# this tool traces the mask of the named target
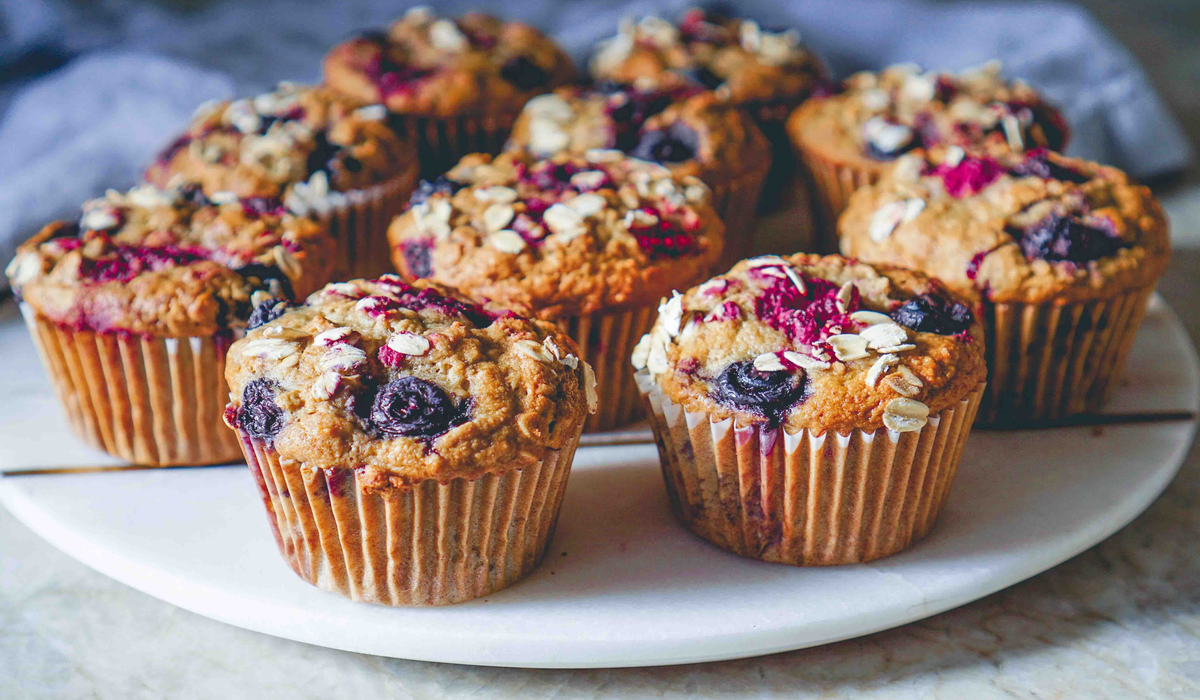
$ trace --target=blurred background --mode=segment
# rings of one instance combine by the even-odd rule
[[[18,241],[52,218],[75,215],[81,202],[111,187],[124,188],[136,183],[145,162],[183,126],[194,108],[204,100],[268,90],[279,80],[314,81],[320,78],[320,59],[329,47],[362,29],[387,26],[414,3],[385,0],[107,0],[0,0],[0,199],[0,258],[7,259]],[[766,26],[794,26],[838,76],[910,60],[932,69],[958,70],[997,57],[1004,60],[1007,76],[1025,78],[1060,105],[1074,128],[1069,153],[1118,165],[1154,185],[1172,209],[1200,223],[1200,181],[1192,154],[1200,135],[1200,3],[1196,0],[1085,0],[1081,2],[930,2],[914,0],[750,0],[728,4]],[[653,13],[674,18],[696,0],[649,2],[621,0],[478,0],[435,3],[443,15],[479,8],[531,22],[555,36],[582,65],[593,42],[612,34],[621,16]]]

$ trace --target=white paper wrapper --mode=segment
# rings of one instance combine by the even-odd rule
[[[812,434],[806,430],[794,435],[760,425],[736,427],[732,419],[718,420],[704,412],[688,412],[668,398],[644,371],[638,375],[639,388],[649,407],[671,505],[676,518],[698,535],[720,547],[746,557],[794,565],[833,565],[865,562],[899,552],[928,535],[946,499],[984,391],[982,383],[958,403],[936,415],[920,431],[896,433],[883,428],[870,432]]]
[[[1071,304],[984,304],[985,316],[989,389],[980,412],[980,422],[1002,424],[1008,421],[1054,420],[1076,414],[1097,412],[1108,400],[1120,377],[1153,290],[1150,286],[1105,300]]]
[[[281,555],[298,576],[317,587],[358,601],[392,605],[449,605],[484,596],[515,583],[535,569],[544,556],[554,532],[578,438],[539,463],[499,475],[489,474],[474,480],[454,479],[444,484],[432,479],[418,483],[410,490],[374,491],[363,486],[352,468],[325,470],[308,468],[294,460],[283,460],[268,444],[242,434],[241,439],[246,460],[256,480]]]
[[[309,214],[325,225],[336,244],[340,258],[334,266],[334,280],[363,278],[372,279],[392,271],[389,246],[386,231],[393,218],[401,213],[416,184],[418,171],[414,164],[406,173],[363,190],[330,193],[322,201],[308,202]]]
[[[131,463],[158,466],[216,464],[240,461],[241,455],[236,436],[221,422],[229,391],[224,378],[225,352],[229,343],[212,337],[162,338],[64,329],[38,316],[27,304],[21,304],[22,313],[74,432],[87,443]]]

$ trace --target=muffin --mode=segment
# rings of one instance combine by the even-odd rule
[[[704,279],[722,251],[724,227],[711,207],[708,189],[696,178],[673,179],[665,167],[627,157],[617,150],[593,150],[581,156],[564,153],[543,161],[515,151],[494,158],[480,153],[466,157],[444,177],[418,186],[410,211],[395,220],[389,230],[395,266],[406,279],[426,278],[454,287],[476,302],[489,301],[558,324],[579,344],[583,359],[592,364],[607,395],[603,408],[587,420],[586,431],[603,430],[632,421],[640,416],[640,404],[626,359],[636,340],[649,329],[658,300],[672,289],[685,287]]]
[[[981,416],[988,421],[1055,419],[1099,409],[1115,387],[1148,301],[1169,260],[1168,228],[1162,209],[1150,192],[1116,169],[1041,150],[972,157],[953,147],[905,156],[883,179],[853,195],[838,224],[843,253],[866,261],[909,266],[941,279],[950,287],[981,299],[988,340],[989,389]]]
[[[79,222],[53,222],[21,246],[6,271],[42,359],[74,431],[88,443],[132,463],[161,466],[221,463],[239,460],[238,444],[220,422],[227,392],[223,374],[226,352],[233,339],[292,295],[305,295],[328,281],[334,243],[319,223],[293,215],[278,207],[263,209],[260,199],[210,204],[196,187],[165,191],[144,184],[125,193],[112,192],[85,205]]]
[[[498,153],[519,110],[531,98],[573,81],[576,72],[570,59],[552,40],[533,27],[473,12],[454,18],[439,18],[430,7],[414,7],[386,31],[367,32],[332,49],[324,60],[325,82],[333,89],[363,103],[384,103],[401,132],[415,136],[426,177],[441,174],[464,155],[474,152]]]
[[[793,113],[786,124],[792,144],[809,171],[817,195],[827,212],[829,234],[853,190],[877,180],[896,158],[914,149],[955,146],[986,154],[1047,148],[1061,151],[1068,138],[1068,129],[1060,113],[1020,79],[1009,83],[1001,77],[999,61],[958,74],[923,72],[913,64],[896,65],[879,73],[863,72],[851,76],[835,91],[814,98]],[[825,240],[826,246],[836,247],[835,241]]]
[[[144,173],[147,181],[161,188],[196,182],[214,202],[240,198],[262,198],[270,208],[281,202],[294,213],[317,217],[339,244],[338,276],[379,274],[388,270],[385,230],[389,221],[400,212],[417,179],[419,167],[412,144],[398,136],[386,122],[387,111],[380,105],[353,102],[337,96],[327,88],[281,83],[276,91],[251,98],[208,103],[198,109],[189,128],[166,147]]]
[[[697,86],[713,90],[719,99],[746,109],[753,115],[772,144],[775,155],[765,197],[773,204],[782,186],[790,179],[795,166],[784,128],[786,116],[824,82],[826,72],[820,61],[800,44],[798,30],[768,31],[752,20],[733,17],[725,12],[690,9],[675,24],[654,15],[622,23],[616,36],[599,44],[588,65],[593,79],[650,90]]]
[[[712,205],[726,226],[725,252],[716,267],[722,271],[749,254],[752,243],[754,213],[771,159],[770,147],[758,128],[742,110],[728,106],[710,92],[684,87],[670,90],[645,92],[634,89],[621,89],[611,85],[599,88],[562,88],[531,100],[518,118],[506,148],[526,151],[542,159],[566,152],[581,156],[594,149],[617,149],[633,157],[665,166],[677,180],[687,176],[700,178],[710,188]]]
[[[552,324],[476,306],[429,282],[405,283],[393,274],[378,279],[333,283],[249,333],[230,348],[226,375],[232,393],[224,419],[236,432],[256,480],[281,554],[297,575],[317,587],[360,601],[394,605],[438,605],[462,602],[509,586],[536,568],[550,543],[585,414],[596,409],[595,377],[571,340]]]
[[[672,511],[682,523],[707,541],[743,556],[797,566],[860,563],[899,552],[927,535],[945,501],[984,390],[985,366],[981,323],[965,301],[923,274],[889,266],[872,267],[840,256],[756,257],[664,303],[651,333],[641,339],[632,356],[641,392],[650,409]]]

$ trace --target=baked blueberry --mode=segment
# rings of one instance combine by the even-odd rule
[[[408,437],[433,438],[466,421],[469,416],[469,401],[456,405],[442,389],[434,384],[412,376],[404,376],[390,382],[379,391],[373,401],[369,417],[371,424],[381,433],[390,437]]]
[[[763,416],[773,423],[778,423],[791,407],[803,400],[806,382],[803,373],[796,374],[784,371],[766,372],[756,369],[752,361],[733,362],[723,370],[713,383],[712,394],[713,400],[736,409],[749,411]]]
[[[402,242],[401,251],[407,266],[408,273],[414,278],[428,278],[432,271],[431,251],[434,243],[432,239],[410,239]]]
[[[409,206],[415,206],[425,202],[431,195],[439,193],[445,193],[451,196],[464,186],[464,184],[450,179],[444,175],[440,175],[433,180],[422,180],[410,196],[409,201]]]
[[[1031,176],[1080,184],[1087,182],[1089,177],[1077,171],[1054,162],[1047,157],[1047,151],[1043,149],[1038,149],[1028,153],[1024,161],[1010,170],[1011,174],[1019,176]]]
[[[252,330],[272,321],[280,317],[290,306],[287,300],[276,299],[272,298],[264,301],[258,304],[251,313],[247,322],[247,330]]]
[[[660,163],[676,163],[688,160],[695,156],[699,146],[699,138],[695,131],[682,122],[674,122],[665,129],[644,132],[637,144],[630,153],[633,157]]]
[[[973,315],[966,305],[956,302],[951,302],[929,295],[923,295],[906,301],[893,311],[889,316],[898,324],[919,332],[935,333],[942,335],[954,335],[968,330],[974,321]]]
[[[243,390],[242,403],[238,417],[239,425],[244,432],[255,439],[271,441],[283,427],[283,413],[275,401],[276,385],[268,379],[256,379],[247,383]]]
[[[521,90],[529,90],[543,86],[549,83],[551,77],[550,73],[525,56],[517,56],[504,63],[500,71],[501,77]]]
[[[1087,224],[1075,217],[1052,214],[1026,229],[1009,231],[1018,241],[1027,260],[1041,259],[1052,262],[1065,262],[1082,263],[1113,255],[1123,246],[1122,241],[1105,230]]]

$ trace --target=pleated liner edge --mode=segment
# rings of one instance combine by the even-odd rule
[[[948,495],[986,385],[982,383],[958,403],[933,416],[920,431],[897,433],[884,429],[815,435],[806,430],[794,435],[759,425],[735,427],[732,419],[718,420],[704,412],[687,412],[667,398],[648,375],[641,372],[638,383],[649,407],[668,494],[675,517],[699,536],[720,547],[746,557],[794,565],[833,565],[865,562],[902,551],[928,535]]]
[[[429,479],[408,490],[374,491],[365,489],[353,469],[312,470],[293,460],[284,461],[265,443],[242,434],[241,440],[245,457],[259,489],[278,548],[285,561],[300,578],[321,589],[358,601],[392,605],[449,605],[484,596],[514,584],[534,570],[545,555],[554,532],[578,439],[539,463],[498,475],[489,474],[474,480],[460,478],[444,483]]]

